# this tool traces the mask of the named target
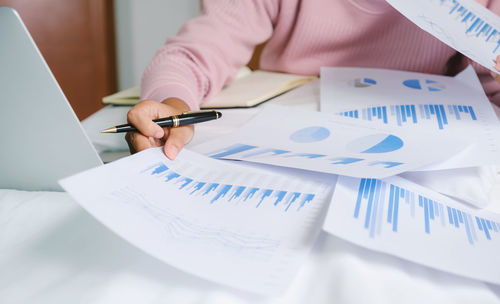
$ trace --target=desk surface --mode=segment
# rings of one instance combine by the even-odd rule
[[[325,233],[321,234],[310,256],[302,267],[287,292],[278,298],[264,298],[222,286],[182,272],[151,257],[115,235],[83,210],[64,193],[36,192],[23,192],[11,190],[0,190],[0,303],[205,303],[403,303],[500,303],[500,287],[452,275],[359,247]],[[193,144],[199,143],[232,130],[228,126],[236,128],[260,110],[256,108],[248,110],[226,110],[228,119],[224,128],[214,122],[199,126]],[[287,100],[285,104],[311,110],[317,109],[317,105],[308,97],[299,95]],[[495,194],[495,203],[500,201],[500,183],[496,188],[499,194]],[[123,115],[124,108],[112,109]],[[277,99],[274,103],[285,103],[284,99]],[[100,151],[106,151],[104,140]],[[100,129],[99,124],[90,127]],[[493,209],[500,206],[493,204]],[[95,118],[89,122],[99,121]]]

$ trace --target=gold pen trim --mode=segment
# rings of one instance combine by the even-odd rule
[[[179,123],[179,119],[177,115],[174,115],[173,117],[172,115],[173,125],[172,127],[174,128],[178,127],[180,122]]]

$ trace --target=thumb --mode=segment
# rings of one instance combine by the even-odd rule
[[[492,71],[490,71],[490,75],[498,82],[500,83],[500,75]]]
[[[492,71],[490,71],[491,76],[498,82],[500,82],[500,75],[498,73],[500,73],[500,56],[497,56],[496,58],[496,62],[495,69],[499,72],[497,73],[496,73]]]
[[[164,149],[165,154],[169,159],[174,160],[180,151],[186,144],[190,142],[194,134],[194,126],[190,125],[191,126],[186,126],[175,128],[171,128],[169,131],[169,135],[165,144]]]
[[[162,128],[151,120],[157,118],[158,118],[158,107],[161,105],[155,101],[147,100],[141,102],[128,111],[127,118],[128,122],[135,126],[139,131],[139,132],[148,137],[161,138],[164,136],[164,132]]]

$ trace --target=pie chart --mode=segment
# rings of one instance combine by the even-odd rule
[[[403,81],[403,85],[407,86],[406,87],[418,90],[423,90],[433,92],[442,91],[446,87],[437,81],[433,80],[430,80],[408,79],[410,80],[407,80]]]
[[[347,149],[352,152],[357,153],[367,153],[371,154],[392,152],[400,149],[403,147],[404,143],[402,139],[394,135],[382,133],[365,136],[351,142],[347,145]]]
[[[357,78],[352,81],[354,87],[359,88],[363,88],[372,86],[377,84],[376,80],[369,78]]]
[[[330,131],[327,129],[323,127],[317,126],[313,126],[311,127],[307,127],[296,131],[290,135],[290,140],[294,142],[301,143],[309,143],[322,141],[330,136]]]

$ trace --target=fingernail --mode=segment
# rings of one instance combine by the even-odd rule
[[[171,145],[167,146],[166,147],[166,154],[169,159],[174,160],[177,155],[179,151],[178,150],[175,146],[169,146]]]
[[[163,137],[164,133],[163,130],[159,130],[155,133],[154,137],[159,139]]]

